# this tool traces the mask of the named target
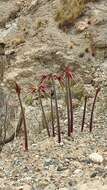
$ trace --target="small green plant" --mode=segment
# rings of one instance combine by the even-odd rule
[[[65,31],[70,28],[71,28],[71,27],[74,23],[75,19],[81,15],[84,10],[85,6],[85,1],[83,0],[67,0],[65,1],[61,1],[61,5],[59,10],[57,12],[55,19],[58,23],[59,28]]]
[[[84,13],[85,8],[86,4],[87,3],[91,1],[96,1],[94,0],[61,0],[60,7],[57,12],[55,18],[55,19],[58,23],[59,28],[66,32],[67,31],[71,28],[72,25],[74,25],[74,21],[80,16]]]
[[[33,97],[32,96],[28,96],[26,99],[25,103],[30,106],[31,105],[33,104]]]

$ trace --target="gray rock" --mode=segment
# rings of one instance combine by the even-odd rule
[[[66,169],[67,168],[62,165],[60,165],[57,167],[57,171],[62,171]]]
[[[10,1],[5,1],[7,2],[2,1],[4,2],[0,2],[0,27],[3,27],[7,24],[5,23],[12,19],[16,18],[17,14],[20,9],[20,8],[17,3],[14,2],[14,0],[11,4]]]
[[[83,170],[79,169],[77,169],[74,171],[74,175],[77,176],[83,176],[84,172],[83,174]]]
[[[92,162],[97,163],[102,163],[103,162],[103,158],[102,155],[101,155],[97,153],[93,153],[89,155],[89,158]]]
[[[91,178],[93,178],[97,176],[98,172],[93,172],[90,177]]]
[[[46,159],[44,165],[45,166],[53,165],[54,163],[55,162],[51,159]]]

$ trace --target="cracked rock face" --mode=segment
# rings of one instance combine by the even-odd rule
[[[7,132],[6,138],[11,135],[12,131],[13,132],[14,129],[15,131],[15,126],[12,124],[16,124],[14,123],[16,116],[17,118],[17,108],[15,108],[15,102],[12,102],[11,98],[8,96],[10,96],[8,92],[7,94],[7,89],[3,88],[5,87],[0,86],[0,140],[3,140],[4,138],[4,134],[5,132],[4,131],[6,127],[6,134]]]

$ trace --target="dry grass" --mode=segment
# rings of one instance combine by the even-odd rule
[[[59,9],[55,18],[56,22],[57,20],[59,24],[59,28],[63,29],[64,30],[65,30],[71,27],[71,26],[74,22],[76,18],[80,16],[84,11],[85,5],[88,1],[89,3],[89,0],[62,0],[61,3],[61,8]],[[90,1],[94,1],[96,0],[92,0]]]

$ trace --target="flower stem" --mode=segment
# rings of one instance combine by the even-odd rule
[[[90,132],[92,132],[92,128],[93,118],[94,110],[97,97],[98,94],[101,88],[99,88],[101,87],[97,88],[94,99],[91,112],[91,115],[89,128]]]
[[[85,96],[85,100],[83,113],[82,123],[81,132],[83,132],[84,128],[85,118],[86,112],[87,100],[87,96]]]
[[[52,94],[51,96],[51,113],[52,125],[52,133],[53,137],[55,137],[55,133],[54,122],[54,118],[53,111],[53,107]]]
[[[39,98],[41,107],[44,120],[46,129],[47,129],[47,133],[50,138],[50,133],[47,121],[45,113],[42,102],[40,91],[39,92]]]
[[[66,84],[65,82],[66,88],[66,100],[67,106],[67,110],[68,124],[68,136],[71,136],[70,121],[70,113],[69,100],[69,91],[68,82],[68,78],[66,76]]]
[[[56,89],[54,79],[52,77],[52,82],[53,86],[55,99],[56,113],[57,121],[58,135],[58,143],[62,142],[61,141],[61,132],[60,128],[59,115],[58,104],[57,100]]]
[[[73,133],[73,107],[72,96],[70,87],[69,80],[68,81],[68,85],[69,91],[69,95],[70,109],[70,132]]]
[[[20,105],[23,118],[24,129],[25,143],[25,151],[28,151],[28,143],[27,130],[26,122],[24,110],[21,99],[20,94],[18,94],[18,97]]]

